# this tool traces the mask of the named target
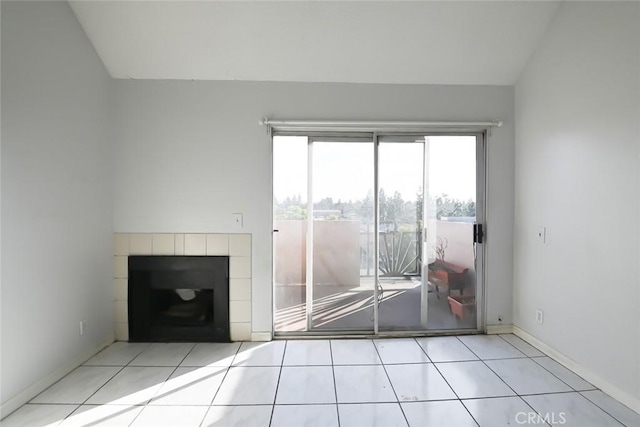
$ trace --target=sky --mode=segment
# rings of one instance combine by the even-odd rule
[[[415,143],[381,142],[379,148],[379,175],[380,185],[390,197],[397,190],[405,200],[414,200],[419,189],[423,183],[423,149],[428,149],[428,186],[430,194],[435,195],[445,193],[452,197],[464,200],[476,198],[476,155],[475,136],[429,136],[427,144]],[[373,188],[374,160],[373,143],[314,142],[312,149],[313,197],[315,202],[331,196],[335,202],[363,199]],[[274,141],[274,197],[279,200],[298,195],[306,202],[307,190],[307,172],[308,146],[307,137],[275,136]]]

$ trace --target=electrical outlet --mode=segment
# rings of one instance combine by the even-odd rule
[[[79,332],[80,336],[83,336],[86,331],[86,322],[84,321],[80,321],[79,328]]]
[[[498,322],[501,323],[502,323],[503,319],[503,318],[500,314],[498,317]]]
[[[542,325],[544,321],[544,314],[542,310],[538,309],[536,311],[536,321],[537,323]]]

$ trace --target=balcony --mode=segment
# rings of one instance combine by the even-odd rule
[[[428,276],[427,286],[423,287],[421,242],[423,234],[407,225],[396,227],[403,231],[392,231],[390,227],[380,226],[380,285],[379,326],[381,330],[424,330],[426,322],[428,330],[472,329],[476,327],[475,311],[461,319],[452,313],[447,296],[463,294],[467,296],[475,296],[475,274],[473,246],[471,240],[473,223],[439,220],[430,228],[438,238],[427,244],[428,258],[432,267],[424,269]],[[372,224],[364,224],[357,220],[332,220],[315,218],[313,234],[313,298],[312,321],[313,330],[328,331],[373,330],[374,271],[374,233]],[[307,330],[306,311],[307,289],[307,220],[277,220],[275,280],[276,306],[275,327],[277,332],[302,332]],[[457,269],[455,280],[444,280],[437,266],[442,264],[436,261],[437,248],[443,250],[446,264]]]

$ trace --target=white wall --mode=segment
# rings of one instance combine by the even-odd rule
[[[496,129],[489,143],[488,262],[489,323],[497,323],[497,315],[503,315],[505,323],[511,323],[512,301],[513,148],[513,87],[323,84],[291,83],[152,81],[117,80],[114,100],[116,142],[115,189],[115,232],[196,232],[219,233],[247,232],[253,234],[253,276],[252,315],[254,332],[270,332],[272,323],[271,161],[269,139],[257,121],[264,116],[282,119],[401,120],[474,120],[503,119],[506,126]],[[244,230],[235,229],[230,219],[233,212],[244,213]]]
[[[107,133],[109,126],[108,96],[110,79],[66,2],[6,2],[2,1],[2,178],[2,287],[1,326],[2,337],[1,398],[4,409],[23,392],[93,349],[113,333],[112,254],[112,155]],[[79,335],[80,319],[88,321],[88,329],[84,337]]]
[[[2,308],[2,251],[2,191],[1,178],[0,180],[0,311]],[[1,58],[2,56],[1,27],[2,13],[1,15],[2,7],[2,2],[0,2],[0,101],[2,98],[2,86],[1,82],[2,80],[2,62]],[[3,355],[2,346],[2,331],[0,325],[0,405],[3,399],[2,388],[2,353]],[[2,107],[1,109],[2,102],[0,102],[0,179],[2,176],[2,113]],[[2,414],[0,412],[0,419],[2,418]],[[0,321],[1,319],[1,310],[0,312]]]
[[[636,2],[564,2],[544,40],[527,67],[516,88],[516,184],[514,289],[514,323],[519,327],[574,361],[618,398],[640,410],[640,283],[639,260],[640,231],[638,225],[640,214],[640,4]],[[547,244],[541,244],[536,238],[537,226],[547,226]],[[536,308],[544,310],[544,325],[535,323]]]

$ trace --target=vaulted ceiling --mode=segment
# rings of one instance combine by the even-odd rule
[[[382,83],[458,84],[511,85],[515,83],[557,11],[559,2],[537,1],[282,1],[70,1],[71,7],[112,77],[126,79],[169,79]]]

